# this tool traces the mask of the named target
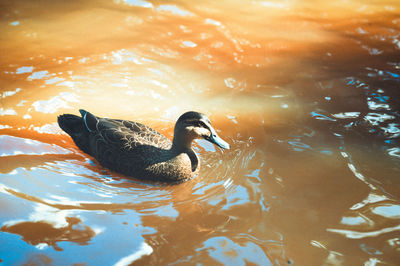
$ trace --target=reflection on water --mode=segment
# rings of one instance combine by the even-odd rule
[[[244,3],[230,0],[189,3],[184,2],[132,0],[101,1],[18,1],[4,1],[1,10],[0,111],[0,262],[7,264],[105,264],[128,265],[133,262],[148,265],[184,264],[333,265],[396,265],[400,259],[400,194],[400,121],[399,117],[400,51],[400,4],[395,1],[250,1]],[[76,113],[80,107],[102,116],[134,120],[150,125],[172,139],[174,121],[186,110],[198,110],[210,116],[219,134],[231,144],[231,150],[223,151],[200,140],[195,143],[195,150],[202,156],[202,169],[198,178],[176,186],[155,186],[126,178],[102,167],[92,158],[81,152],[56,124],[56,116],[62,113]]]
[[[72,241],[77,243],[81,245],[87,245],[90,240],[96,233],[88,227],[79,228],[81,221],[77,218],[72,217],[67,219],[68,225],[62,228],[55,228],[50,224],[46,222],[30,222],[21,222],[9,225],[5,225],[0,229],[4,232],[7,232],[21,235],[23,240],[29,244],[35,246],[38,250],[43,249],[48,246],[52,246],[55,250],[62,251],[61,247],[57,246],[57,242],[62,241]]]

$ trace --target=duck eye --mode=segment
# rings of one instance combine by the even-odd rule
[[[207,129],[207,127],[205,123],[201,121],[197,121],[196,123],[195,121],[195,125],[198,127],[202,127]]]

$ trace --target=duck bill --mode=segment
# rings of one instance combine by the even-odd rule
[[[211,128],[211,135],[205,138],[207,140],[212,143],[213,143],[219,147],[225,149],[230,149],[230,145],[217,135],[217,134],[213,128]]]

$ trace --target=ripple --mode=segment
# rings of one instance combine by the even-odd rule
[[[42,133],[49,134],[58,134],[60,133],[60,129],[58,124],[55,122],[54,122],[50,124],[46,124],[42,126],[37,126],[35,127],[31,125],[29,128],[30,129],[32,129],[39,133],[44,134]],[[26,115],[25,114],[24,119],[30,119],[31,117],[30,115]]]
[[[44,113],[54,113],[58,111],[58,109],[63,108],[67,109],[72,107],[68,106],[68,102],[78,102],[77,98],[79,97],[75,94],[70,92],[63,92],[56,96],[55,96],[48,100],[41,100],[37,101],[32,104],[36,111]]]
[[[355,204],[349,209],[352,210],[357,210],[362,208],[370,204],[371,204],[388,200],[388,197],[384,195],[377,194],[376,192],[370,192],[366,198],[361,202]]]
[[[397,158],[400,158],[400,147],[394,147],[389,149],[388,148],[387,152],[389,155]]]
[[[60,82],[66,80],[63,78],[56,77],[49,79],[44,82],[47,84],[52,84]]]
[[[360,239],[374,237],[391,232],[399,231],[400,229],[400,225],[392,227],[387,227],[380,230],[371,231],[367,232],[362,232],[350,230],[340,229],[334,229],[328,228],[327,231],[343,235],[350,239]]]
[[[184,47],[186,47],[193,48],[197,46],[197,44],[191,41],[182,41],[183,48]]]
[[[159,206],[158,206],[155,208],[150,208],[143,211],[141,212],[144,213],[149,214],[156,215],[159,217],[167,217],[173,220],[176,220],[177,217],[178,219],[179,213],[173,206],[171,202],[170,204]]]
[[[54,144],[49,144],[34,140],[21,138],[7,135],[0,135],[0,141],[2,145],[0,152],[0,157],[19,155],[23,154],[24,155],[34,155],[55,154],[70,154],[71,151],[60,147]]]
[[[384,205],[378,206],[372,209],[372,212],[378,215],[383,216],[387,218],[394,219],[400,219],[400,205],[391,204],[388,204]]]
[[[16,26],[20,25],[20,22],[18,21],[15,21],[8,23],[12,26]]]
[[[362,45],[362,48],[366,50],[367,50],[370,55],[378,55],[383,53],[383,50],[381,50],[377,48],[370,47],[366,45]]]
[[[6,129],[13,128],[11,126],[7,125],[1,125],[0,123],[0,130],[2,129]]]
[[[224,196],[223,194],[225,190],[224,183],[226,182],[222,181],[218,181],[220,182],[209,184],[203,183],[199,183],[194,186],[193,190],[192,195],[203,195],[197,199],[199,200],[205,201],[210,205],[215,206],[217,205],[223,200]]]
[[[146,255],[150,255],[153,251],[153,248],[146,243],[145,242],[140,245],[139,250],[130,255],[119,260],[114,266],[125,266],[130,265],[135,261]]]
[[[186,10],[184,10],[178,7],[179,6],[171,5],[161,5],[157,7],[158,12],[159,11],[171,13],[175,15],[184,16],[194,16],[194,14]]]
[[[387,135],[391,138],[396,138],[400,136],[400,128],[399,124],[395,123],[389,123],[387,126],[387,127],[382,126],[380,127],[384,132]]]
[[[11,108],[5,109],[2,107],[0,109],[0,116],[13,115],[17,115],[17,112],[15,110]]]
[[[288,143],[292,148],[294,151],[298,151],[311,150],[311,146],[306,144],[299,141],[288,141]]]
[[[321,114],[314,111],[309,113],[311,114],[311,116],[316,119],[319,120],[335,121],[336,121],[336,119],[329,117],[328,113],[327,115],[325,115]]]
[[[236,206],[244,205],[250,203],[250,200],[248,192],[246,188],[240,185],[236,186],[235,187],[235,188],[230,190],[229,193],[227,193],[226,197],[227,201],[225,205],[223,206],[222,210],[227,210],[231,209]]]
[[[224,80],[226,87],[234,89],[233,88],[235,87],[236,81],[234,78],[230,77],[231,78],[227,78]]]
[[[384,122],[388,120],[392,120],[396,118],[394,116],[383,113],[368,113],[368,114],[364,116],[364,120],[368,121],[371,125],[376,126],[380,123]]]
[[[145,8],[153,8],[153,4],[147,1],[141,0],[123,0],[124,3],[132,6],[137,6]],[[119,0],[114,0],[114,2],[118,3],[121,1]]]
[[[143,57],[140,57],[134,54],[134,53],[124,49],[120,49],[122,50],[119,50],[111,52],[111,60],[113,64],[122,64],[127,62],[131,62],[138,65],[141,65],[145,63],[152,62],[151,60]]]
[[[357,216],[355,217],[342,217],[342,220],[340,222],[341,224],[353,226],[359,225],[368,224],[368,223],[364,217]]]
[[[32,66],[22,66],[24,67],[20,67],[16,70],[16,74],[18,74],[31,73],[34,69],[34,67]]]
[[[5,91],[1,93],[0,92],[0,97],[3,98],[9,97],[12,96],[21,91],[21,88],[18,88],[12,91]]]
[[[354,118],[358,118],[360,114],[360,112],[345,112],[341,113],[333,114],[332,116],[339,119],[345,119]]]
[[[249,263],[254,263],[260,265],[273,265],[264,252],[257,244],[250,242],[245,242],[241,244],[236,243],[232,240],[226,237],[221,236],[219,237],[214,237],[210,238],[204,242],[202,247],[196,250],[199,252],[206,252],[213,258],[219,262],[226,265],[246,265]]]
[[[206,24],[217,26],[221,26],[222,24],[221,22],[213,19],[207,18],[205,21]]]
[[[42,78],[47,77],[50,75],[48,75],[48,71],[46,70],[42,71],[34,72],[29,76],[28,75],[28,80],[44,79]]]
[[[370,100],[368,101],[367,102],[368,106],[370,110],[378,110],[382,109],[386,110],[390,110],[389,105],[385,103],[378,103],[374,101]]]

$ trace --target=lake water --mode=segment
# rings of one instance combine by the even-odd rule
[[[400,4],[399,0],[279,1],[217,1],[73,0],[5,1],[0,4],[0,255],[1,265],[128,265],[132,263],[147,265],[397,265],[400,261]],[[149,125],[171,139],[175,121],[184,111],[195,110],[207,114],[220,135],[232,148],[224,151],[204,141],[197,141],[194,146],[203,161],[199,177],[185,183],[172,186],[157,186],[130,179],[101,167],[93,158],[80,151],[56,123],[57,115],[64,113],[77,114],[80,107],[100,116],[133,120]]]

